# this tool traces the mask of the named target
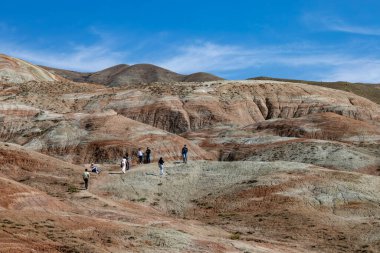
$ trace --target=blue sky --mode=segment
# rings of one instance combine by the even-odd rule
[[[142,63],[151,63],[184,74],[201,71],[208,72],[230,79],[244,79],[257,76],[267,76],[309,80],[367,82],[380,83],[380,4],[378,0],[310,0],[214,1],[200,0],[122,1],[72,0],[58,1],[21,1],[5,1],[1,2],[0,31],[0,52],[38,64],[79,71],[96,71],[121,63],[131,64]]]

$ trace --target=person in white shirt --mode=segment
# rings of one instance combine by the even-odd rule
[[[142,148],[139,148],[137,153],[139,165],[140,164],[144,163],[143,162],[143,153],[141,149]]]
[[[90,175],[87,169],[85,169],[85,171],[82,175],[85,185],[85,189],[87,190],[88,188],[88,184],[90,176]]]
[[[126,173],[127,164],[128,162],[126,157],[123,157],[120,165],[121,167],[122,172],[125,173]]]
[[[92,163],[91,162],[90,169],[91,167],[91,172],[93,172],[99,174],[100,174],[101,170],[101,169],[96,166]]]

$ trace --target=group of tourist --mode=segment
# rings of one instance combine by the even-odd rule
[[[138,160],[138,164],[143,164],[143,160],[146,163],[151,163],[151,151],[148,146],[147,148],[144,155],[144,153],[141,148],[138,148],[137,155]],[[130,158],[128,153],[126,153],[124,157],[122,159],[120,165],[121,169],[124,174],[130,169],[131,163],[132,158]],[[183,163],[187,163],[188,151],[186,144],[182,147],[181,154],[183,162]],[[89,174],[87,167],[82,175],[85,184],[85,188],[87,191],[88,187],[88,184],[90,176],[90,172]],[[158,164],[160,176],[164,176],[164,162],[163,157],[159,157]],[[90,168],[92,173],[100,174],[101,170],[100,168],[91,163]]]

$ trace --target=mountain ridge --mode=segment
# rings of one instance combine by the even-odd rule
[[[151,64],[141,63],[143,64],[126,65],[128,64],[120,64],[95,72],[80,72],[61,69],[44,66],[39,66],[44,69],[70,80],[78,82],[87,82],[101,84],[112,87],[133,84],[159,82],[198,82],[211,81],[224,80],[223,78],[204,72],[198,72],[187,75],[179,74],[170,70]]]

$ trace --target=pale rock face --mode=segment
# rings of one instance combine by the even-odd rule
[[[31,106],[19,103],[1,102],[0,103],[0,116],[5,116],[5,115],[13,117],[32,117],[38,114],[40,111],[39,109]]]
[[[75,124],[67,122],[63,122],[57,126],[50,129],[37,141],[37,139],[33,139],[30,145],[26,144],[25,146],[29,147],[38,147],[36,148],[44,147],[41,149],[54,150],[67,150],[71,148],[75,147],[79,144],[81,139],[85,136],[87,132],[85,130],[81,129]],[[40,145],[36,145],[37,142]]]
[[[55,75],[37,66],[31,64],[25,61],[4,55],[0,53],[0,83],[22,83],[30,81],[55,81],[62,80],[62,78]]]

